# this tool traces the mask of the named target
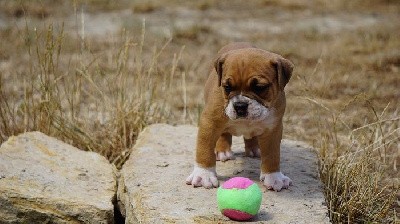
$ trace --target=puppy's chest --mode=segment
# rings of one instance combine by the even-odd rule
[[[265,119],[261,120],[248,120],[242,119],[234,120],[230,120],[227,124],[225,131],[235,136],[242,136],[247,139],[249,139],[253,137],[261,135],[266,129],[270,129],[274,127],[275,123],[275,119],[276,120],[274,116],[270,116]]]

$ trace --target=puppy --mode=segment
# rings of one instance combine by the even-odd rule
[[[282,137],[282,120],[286,105],[284,88],[291,77],[294,65],[288,60],[276,54],[256,48],[247,43],[233,43],[224,47],[219,51],[214,64],[215,69],[209,76],[205,86],[205,106],[200,118],[196,149],[196,159],[193,171],[185,182],[196,187],[214,188],[219,186],[215,168],[217,160],[225,161],[234,158],[231,150],[232,136],[244,136],[245,152],[247,156],[256,157],[261,157],[261,170],[260,179],[267,188],[279,191],[283,188],[288,188],[292,180],[280,172],[280,145]]]

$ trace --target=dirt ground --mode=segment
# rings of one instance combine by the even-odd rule
[[[287,90],[289,100],[287,109],[285,135],[289,138],[313,139],[317,132],[315,122],[309,122],[317,115],[309,102],[317,101],[332,110],[339,110],[358,94],[365,94],[377,111],[381,111],[389,104],[386,114],[397,112],[400,97],[399,84],[399,5],[394,1],[337,1],[289,1],[281,0],[233,1],[217,1],[207,0],[194,2],[166,0],[160,1],[125,1],[117,2],[101,0],[99,1],[40,1],[26,2],[23,6],[7,1],[1,1],[0,27],[2,36],[0,70],[5,83],[12,78],[12,73],[21,61],[16,60],[22,53],[12,49],[13,45],[21,44],[15,38],[25,29],[25,25],[41,30],[50,24],[59,29],[63,25],[64,32],[72,38],[95,40],[88,48],[93,53],[110,50],[113,39],[117,39],[124,30],[136,40],[140,40],[143,25],[146,33],[144,48],[160,47],[168,40],[173,39],[167,45],[159,63],[169,63],[172,57],[184,47],[177,69],[186,74],[186,106],[181,98],[171,103],[179,114],[185,105],[189,110],[201,106],[203,85],[208,73],[212,58],[221,46],[233,41],[248,41],[261,48],[280,54],[294,62],[295,71]],[[345,113],[350,120],[348,126],[355,128],[362,126],[365,120],[362,105],[356,105]],[[182,96],[182,88],[178,88],[176,94]],[[67,46],[63,48],[68,52],[73,46]],[[190,122],[196,122],[195,116]]]
[[[62,53],[52,55],[60,59],[57,69],[64,75],[73,74],[76,65],[88,68],[88,73],[101,71],[95,80],[100,81],[99,87],[106,87],[111,85],[103,82],[108,73],[114,73],[121,65],[127,75],[125,82],[132,81],[137,67],[148,69],[147,74],[155,77],[150,96],[142,95],[167,106],[168,114],[161,119],[156,118],[136,123],[141,127],[153,122],[164,121],[171,123],[196,123],[203,104],[203,86],[208,74],[213,57],[220,47],[232,41],[248,41],[263,49],[280,54],[295,64],[294,73],[287,87],[287,109],[284,121],[284,138],[302,140],[319,149],[322,157],[333,155],[339,157],[351,151],[351,155],[372,147],[376,159],[379,170],[385,174],[379,181],[389,185],[398,192],[400,178],[398,174],[400,159],[400,70],[400,3],[394,0],[356,0],[352,1],[336,0],[293,1],[287,0],[221,1],[211,0],[189,1],[170,0],[150,1],[113,1],[109,0],[65,1],[58,0],[28,1],[4,1],[0,2],[0,82],[6,97],[17,105],[26,95],[27,77],[38,75],[27,65],[37,64],[38,71],[47,71],[39,59],[32,60],[36,48],[28,46],[44,36],[50,24],[54,32],[63,32],[63,42]],[[81,130],[95,130],[107,120],[107,115],[98,111],[93,115],[90,108],[99,106],[97,101],[91,101],[96,90],[87,89],[81,93],[87,97],[79,102],[84,115],[80,117]],[[140,58],[120,62],[119,56],[123,54],[124,43],[136,49],[131,54],[139,54]],[[98,122],[99,126],[88,124],[82,120]],[[133,133],[128,143],[132,144],[137,133]],[[5,132],[1,134],[3,140],[8,136]],[[34,34],[43,31],[42,37]]]

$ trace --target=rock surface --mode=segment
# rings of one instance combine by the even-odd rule
[[[0,223],[114,223],[114,204],[116,193],[116,177],[114,167],[103,157],[95,153],[82,151],[62,142],[38,132],[31,132],[12,137],[0,147]]]
[[[124,165],[120,174],[118,192],[118,203],[122,213],[126,218],[126,223],[222,223],[230,221],[219,212],[216,203],[216,189],[195,188],[185,184],[185,179],[193,169],[194,149],[197,132],[197,128],[190,126],[180,126],[176,127],[158,124],[147,127],[140,135],[129,159]],[[220,183],[234,176],[244,176],[256,181],[263,190],[263,198],[261,208],[259,213],[253,222],[286,223],[329,223],[327,216],[326,218],[327,208],[323,205],[324,199],[321,187],[317,174],[316,158],[311,149],[306,147],[301,143],[293,141],[284,140],[282,146],[281,170],[295,182],[289,189],[278,192],[269,191],[262,187],[259,181],[259,159],[243,157],[244,146],[240,138],[234,138],[233,149],[236,155],[236,160],[224,162],[217,162],[217,172]]]

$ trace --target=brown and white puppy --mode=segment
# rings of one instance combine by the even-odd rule
[[[218,53],[215,63],[215,70],[209,75],[205,88],[205,107],[201,115],[198,133],[196,151],[196,159],[194,170],[186,180],[186,183],[199,187],[211,188],[219,185],[215,168],[217,159],[222,161],[234,159],[231,149],[232,135],[244,137],[246,156],[261,157],[261,170],[260,179],[267,188],[279,191],[283,188],[288,188],[292,180],[280,172],[280,145],[282,137],[282,118],[284,114],[286,104],[284,88],[291,76],[294,66],[290,61],[276,54],[256,48],[247,43],[233,43],[222,48]]]

